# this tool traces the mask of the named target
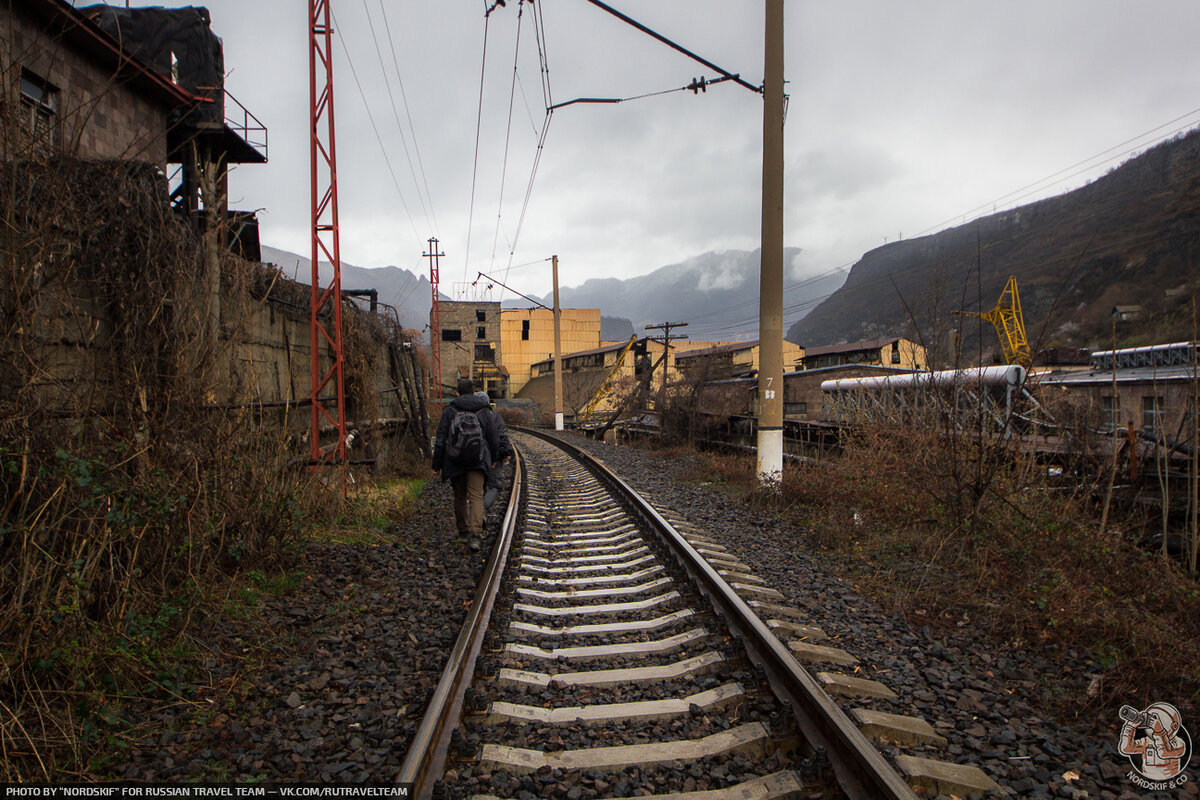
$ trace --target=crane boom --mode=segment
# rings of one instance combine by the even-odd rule
[[[1032,362],[1032,356],[1027,340],[1019,296],[1016,277],[1010,276],[996,306],[985,312],[953,311],[955,315],[982,319],[992,323],[996,330],[1006,363],[1029,367]]]
[[[622,367],[629,351],[637,339],[638,335],[634,334],[618,355],[613,366],[607,374],[603,382],[588,403],[582,410],[579,416],[583,420],[589,419],[601,401],[608,393],[615,379]]]

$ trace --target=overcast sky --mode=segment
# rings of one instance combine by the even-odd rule
[[[430,235],[441,239],[443,289],[488,272],[527,294],[550,290],[549,255],[559,254],[562,285],[576,285],[591,277],[629,278],[710,250],[758,247],[761,168],[761,97],[731,83],[611,105],[573,105],[554,112],[519,238],[517,229],[545,112],[533,13],[515,0],[494,11],[488,24],[486,67],[483,60],[485,2],[472,0],[331,0],[337,23],[335,82],[342,258],[361,267],[393,265],[429,272],[421,256]],[[990,3],[907,0],[787,1],[786,71],[791,99],[786,129],[785,244],[802,249],[788,280],[850,265],[864,252],[901,236],[907,238],[1079,186],[1153,142],[1200,121],[1200,62],[1194,47],[1200,12],[1197,0],[1010,0]],[[227,88],[270,128],[270,164],[239,168],[231,180],[231,205],[259,210],[264,244],[309,253],[308,41],[304,0],[209,0],[213,30],[224,39]],[[716,75],[582,0],[538,0],[553,103],[584,97],[621,98],[685,86],[695,77]],[[757,86],[762,80],[763,3],[737,0],[610,0],[610,4]],[[480,132],[477,171],[474,167],[477,119]]]

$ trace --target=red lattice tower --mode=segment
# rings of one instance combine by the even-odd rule
[[[312,411],[311,452],[313,464],[323,463],[326,456],[332,452],[336,461],[344,463],[346,459],[346,436],[340,259],[332,63],[332,24],[329,0],[309,0],[310,41],[311,187],[312,229],[311,338]],[[319,439],[322,419],[336,427],[337,441],[327,450],[322,450]],[[322,257],[332,265],[332,279],[328,287],[322,287],[318,267]],[[332,362],[328,370],[322,373],[319,364],[321,342],[327,343],[331,351]],[[333,385],[336,398],[322,398],[320,392]],[[332,403],[327,409],[326,402],[336,403],[336,417]]]

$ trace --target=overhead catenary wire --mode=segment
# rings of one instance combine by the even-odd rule
[[[541,5],[530,2],[530,6],[534,27],[537,46],[539,68],[542,79],[544,97],[547,103],[546,113],[540,133],[521,210],[510,246],[508,262],[505,272],[505,281],[507,281],[531,198],[534,185],[541,160],[552,117],[550,80],[544,29],[540,9]]]
[[[487,49],[488,31],[491,13],[497,6],[488,7],[487,0],[484,0],[484,27],[479,89],[471,187],[468,215],[468,221],[464,251],[464,264],[463,279],[465,283],[469,272],[471,236],[473,224],[473,214],[478,174],[479,150],[487,56]]]
[[[721,74],[726,79],[731,80],[751,91],[762,94],[762,87],[752,85],[744,80],[738,75],[727,70],[706,59],[610,6],[598,0],[587,0],[592,4],[675,50],[685,55],[712,70]]]
[[[373,131],[378,142],[387,168],[415,237],[419,240],[421,237],[407,203],[388,154],[388,149],[385,145],[359,77],[348,47],[341,33],[341,27],[337,20],[336,15],[331,14],[335,27],[335,32],[338,37],[353,79],[357,87]]]
[[[511,139],[513,110],[515,102],[520,51],[522,22],[524,18],[524,4],[522,1],[519,6],[513,58],[513,73],[510,88],[510,96],[508,106],[504,148],[502,160],[497,215],[489,270],[494,268],[495,256],[499,238],[502,216],[509,150]]]
[[[416,132],[404,88],[402,75],[383,0],[378,0],[381,14],[392,58],[392,62],[408,125],[409,135],[405,137],[404,126],[401,122],[396,103],[395,97],[384,61],[367,0],[362,0],[387,91],[388,97],[414,184],[429,228],[437,235],[437,223],[432,200],[420,154]],[[410,137],[412,141],[412,153],[407,143]],[[416,157],[416,168],[413,162],[414,152]],[[416,175],[419,167],[420,178]]]
[[[1131,143],[1144,140],[1146,136],[1160,132],[1167,127],[1200,114],[1199,107],[1106,149],[1095,155],[1057,171],[1051,175],[1001,196],[997,200],[978,206],[964,214],[957,214],[940,223],[921,232],[916,238],[940,229],[957,219],[978,212],[1022,193],[1031,187],[1043,185],[1049,180],[1065,175],[1083,164],[1089,164],[1102,156],[1107,156],[1107,162],[1129,154],[1140,147],[1164,142],[1168,138],[1188,129],[1195,124],[1193,120],[1160,135],[1157,142],[1142,142],[1134,148],[1120,150]],[[802,283],[830,277],[847,270],[855,262],[850,262],[809,276]],[[710,317],[757,302],[756,299],[714,309],[698,317],[689,317],[692,320]],[[832,295],[824,295],[811,305],[815,306]],[[744,324],[757,323],[757,317],[746,319]],[[797,286],[790,285],[784,288],[785,294]],[[1073,172],[1068,177],[1073,177],[1087,170]],[[1103,161],[1087,167],[1091,169],[1104,163]],[[972,222],[977,222],[981,217]]]

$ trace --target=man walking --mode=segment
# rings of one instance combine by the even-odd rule
[[[490,408],[486,396],[476,395],[473,380],[464,378],[458,381],[457,396],[443,411],[436,434],[432,462],[434,473],[440,471],[443,480],[450,480],[453,490],[456,527],[459,537],[468,537],[468,547],[474,552],[480,549],[485,514],[484,487],[491,472],[509,453],[507,437],[501,435],[501,419]]]

